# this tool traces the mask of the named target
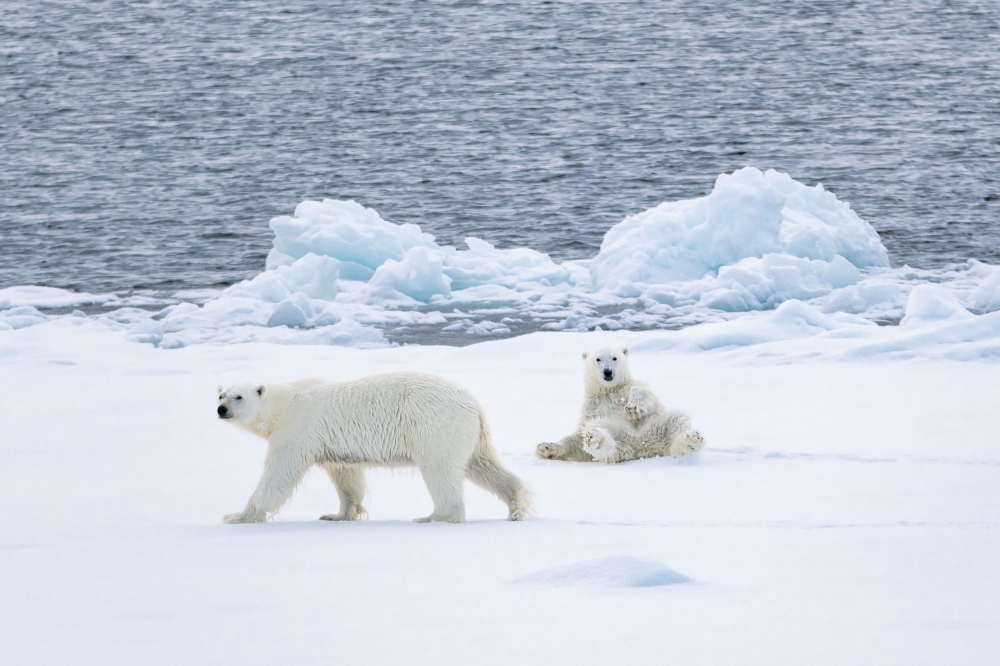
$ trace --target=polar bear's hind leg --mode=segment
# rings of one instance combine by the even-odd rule
[[[703,448],[705,442],[703,436],[692,427],[689,416],[685,412],[676,411],[667,413],[647,423],[640,435],[644,445],[651,455],[665,455],[677,458],[688,456],[698,452]]]
[[[507,505],[509,512],[508,519],[512,521],[523,520],[531,510],[529,494],[522,481],[503,466],[492,446],[488,446],[476,451],[470,460],[466,472],[467,477],[474,483],[498,496]]]
[[[582,434],[583,446],[583,450],[590,454],[595,460],[605,462],[614,462],[618,447],[617,443],[610,433],[603,428],[590,426],[584,429]]]
[[[430,426],[415,427],[406,437],[405,447],[423,477],[435,509],[429,516],[418,519],[414,522],[437,522],[460,523],[465,521],[464,494],[463,485],[469,460],[476,450],[480,432],[480,422],[474,407],[464,405],[452,406],[430,405],[428,409],[434,408],[439,412],[437,421]]]
[[[537,458],[548,460],[559,460],[564,459],[564,447],[559,444],[550,442],[545,442],[537,445],[535,453]]]
[[[670,453],[672,457],[678,458],[697,453],[704,447],[704,438],[697,430],[688,430],[678,435],[671,444]]]
[[[557,443],[546,442],[537,445],[535,452],[536,457],[545,460],[555,460],[585,462],[593,462],[593,457],[583,449],[582,437],[580,432],[576,432],[564,438]]]
[[[417,523],[437,522],[462,523],[465,519],[463,488],[465,470],[449,462],[428,460],[418,462],[417,466],[426,484],[434,505],[434,511],[428,516],[416,519]]]

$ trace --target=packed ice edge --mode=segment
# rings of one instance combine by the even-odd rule
[[[51,315],[42,310],[97,303],[109,310],[95,317],[134,341],[172,348],[202,343],[266,342],[379,347],[412,331],[494,337],[542,330],[553,331],[678,329],[698,324],[739,320],[728,326],[702,328],[696,337],[719,337],[735,346],[841,330],[862,330],[880,323],[900,323],[902,327],[956,325],[982,340],[1000,326],[990,314],[1000,309],[1000,268],[974,261],[935,272],[893,267],[875,229],[820,185],[808,187],[785,174],[748,167],[718,177],[710,195],[667,203],[626,218],[607,232],[597,255],[590,260],[555,263],[548,255],[528,248],[498,249],[478,238],[466,238],[467,250],[441,245],[414,224],[397,225],[353,201],[304,201],[290,215],[271,219],[274,242],[263,273],[219,292],[178,293],[170,304],[150,298],[81,294],[43,287],[12,287],[0,291],[0,332],[71,317],[91,319],[82,313]],[[719,345],[697,343],[699,350]],[[150,306],[167,305],[157,313]]]

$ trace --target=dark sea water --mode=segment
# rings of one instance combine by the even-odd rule
[[[414,222],[448,245],[474,234],[502,247],[526,245],[561,259],[591,257],[611,224],[664,201],[708,193],[717,175],[747,165],[779,169],[808,184],[822,182],[878,229],[895,265],[931,268],[973,257],[1000,264],[1000,3],[908,1],[818,2],[428,2],[199,0],[195,2],[0,2],[0,286],[34,284],[97,292],[139,290],[159,293],[229,284],[261,272],[272,235],[266,222],[307,198],[353,198],[395,223]]]

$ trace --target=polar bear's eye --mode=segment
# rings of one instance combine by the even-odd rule
[[[238,401],[242,400],[243,399],[242,396],[237,395],[235,399]]]
[[[613,357],[613,359],[611,360],[616,361],[617,359],[617,357]]]

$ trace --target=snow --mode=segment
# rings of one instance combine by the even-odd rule
[[[793,300],[767,312],[676,331],[541,333],[463,347],[409,346],[360,349],[325,344],[191,344],[171,349],[133,341],[139,315],[54,317],[30,327],[0,331],[5,380],[0,386],[0,590],[0,663],[136,664],[298,663],[445,664],[576,663],[693,664],[992,663],[1000,646],[1000,457],[995,390],[1000,380],[1000,313],[962,314],[944,287],[913,290],[904,326],[883,326]],[[314,470],[274,523],[228,527],[220,519],[243,506],[258,478],[265,444],[215,418],[215,388],[240,380],[279,381],[311,376],[338,381],[396,369],[434,372],[467,386],[485,406],[502,459],[534,490],[537,515],[522,523],[507,523],[501,502],[468,485],[468,523],[417,525],[410,520],[430,512],[430,500],[418,474],[404,470],[371,472],[367,522],[329,524],[316,518],[337,508],[337,495],[325,476]],[[707,440],[705,452],[690,460],[653,459],[611,466],[536,460],[534,444],[555,439],[574,428],[582,395],[579,352],[610,343],[630,345],[633,369],[668,406],[687,409]],[[235,329],[277,333],[288,328],[254,325]],[[300,340],[331,327],[296,330]]]

